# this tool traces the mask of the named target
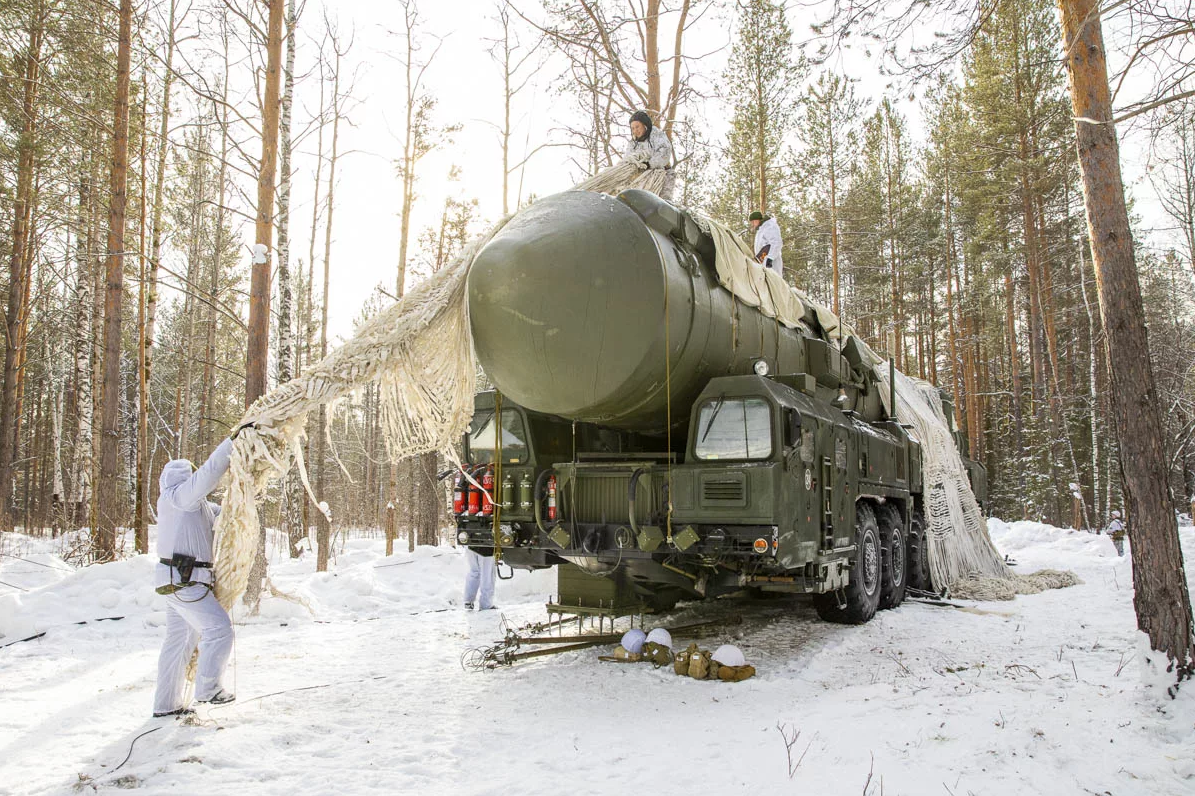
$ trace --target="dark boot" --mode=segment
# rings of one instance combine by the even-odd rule
[[[203,703],[209,703],[218,705],[225,704],[235,701],[236,698],[234,694],[221,688],[213,695],[205,699],[199,699],[198,702]]]
[[[153,712],[153,718],[160,718],[172,716],[183,716],[195,714],[195,709],[188,707],[183,707],[171,711],[161,712]]]

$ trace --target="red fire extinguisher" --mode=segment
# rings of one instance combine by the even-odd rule
[[[547,482],[547,513],[549,522],[557,520],[557,481],[555,475],[550,475]]]
[[[460,515],[464,512],[467,504],[467,500],[463,486],[465,482],[462,473],[458,471],[454,480],[453,495],[453,515]]]
[[[484,491],[481,497],[482,503],[480,512],[482,516],[491,516],[494,508],[491,497],[494,492],[494,481],[493,468],[491,464],[486,470],[481,482]]]
[[[466,514],[473,517],[481,512],[481,502],[480,491],[470,482],[465,482],[465,490],[467,494],[467,509]],[[470,477],[475,477],[478,468],[472,468],[469,473]]]

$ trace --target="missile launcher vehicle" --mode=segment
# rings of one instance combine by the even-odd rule
[[[467,278],[472,330],[479,361],[495,389],[476,395],[476,413],[463,443],[468,479],[458,475],[452,496],[458,541],[518,569],[559,566],[559,593],[551,610],[612,614],[668,609],[679,599],[700,599],[745,589],[808,595],[824,620],[864,623],[879,609],[899,606],[908,588],[931,589],[922,511],[921,446],[908,427],[887,414],[869,349],[825,310],[769,280],[772,301],[747,300],[719,278],[715,241],[709,226],[646,191],[629,190],[617,197],[577,191],[546,197],[511,219],[478,255]],[[982,466],[966,460],[981,502],[987,482]]]

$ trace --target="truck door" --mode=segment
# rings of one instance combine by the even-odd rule
[[[840,426],[834,426],[832,458],[829,469],[833,474],[827,486],[831,491],[829,502],[832,516],[834,547],[843,547],[852,543],[854,527],[854,511],[848,465],[853,460],[847,430]]]

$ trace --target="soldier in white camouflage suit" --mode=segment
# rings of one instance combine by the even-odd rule
[[[661,169],[665,171],[665,179],[664,186],[660,193],[661,198],[671,201],[675,182],[675,175],[672,164],[673,154],[671,145],[664,132],[654,127],[650,116],[644,111],[637,111],[630,118],[631,139],[624,154],[624,161],[640,164],[642,169]]]
[[[1111,514],[1112,519],[1105,531],[1110,537],[1114,544],[1118,552],[1118,556],[1124,557],[1124,541],[1126,533],[1126,529],[1124,524],[1121,519],[1121,515],[1119,511],[1113,511]]]

